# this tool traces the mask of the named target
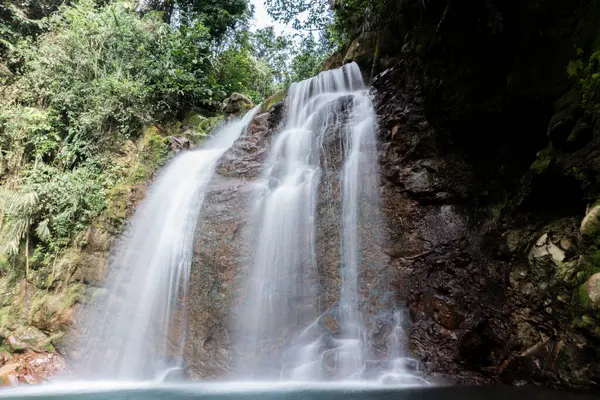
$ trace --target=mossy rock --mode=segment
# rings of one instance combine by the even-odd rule
[[[273,107],[284,100],[287,94],[287,88],[279,91],[274,94],[268,98],[264,101],[261,107],[261,111],[265,112],[269,112]]]
[[[186,124],[190,125],[191,126],[196,126],[208,119],[208,118],[200,114],[193,114],[187,118]]]
[[[18,320],[18,314],[13,306],[6,306],[1,308],[0,309],[0,331],[3,331],[8,328],[14,325]]]
[[[223,120],[223,116],[219,115],[214,117],[206,118],[202,121],[196,125],[195,130],[196,128],[196,137],[191,139],[195,139],[196,143],[203,137],[211,133],[215,128],[221,124]]]
[[[71,324],[72,309],[75,304],[82,302],[85,291],[85,286],[80,283],[72,283],[63,290],[54,292],[39,292],[33,299],[30,306],[27,322],[28,324],[45,332],[56,332]]]
[[[342,64],[345,64],[354,61],[364,70],[368,70],[372,65],[376,56],[377,46],[377,32],[368,32],[368,31],[359,35],[350,45],[343,58]]]
[[[580,317],[576,318],[573,323],[574,326],[580,328],[584,330],[596,338],[600,338],[600,322],[598,319],[591,316],[587,314],[585,314]]]
[[[550,165],[552,161],[552,146],[551,144],[545,148],[537,153],[536,159],[529,169],[536,174],[540,174],[546,171]]]
[[[589,278],[584,284],[580,286],[579,291],[579,301],[582,306],[589,309],[600,311],[600,273],[596,273]]]
[[[255,106],[251,99],[244,95],[240,93],[234,92],[223,102],[222,108],[222,112],[227,115],[231,115],[236,114],[236,115],[243,114]]]
[[[133,182],[138,183],[148,179],[158,168],[166,163],[170,151],[170,147],[167,139],[159,134],[157,129],[152,129],[147,129],[143,139],[138,145],[139,152],[132,174]]]
[[[32,326],[19,325],[10,335],[7,339],[8,344],[12,352],[23,352],[29,350],[37,352],[52,351],[54,349],[48,336],[38,329]]]
[[[587,237],[592,237],[596,235],[600,230],[600,205],[596,204],[590,209],[584,218],[581,223],[580,230],[582,236]]]

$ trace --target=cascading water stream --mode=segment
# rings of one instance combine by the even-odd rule
[[[324,72],[309,80],[292,84],[288,92],[282,130],[272,138],[271,149],[258,182],[250,225],[254,242],[246,264],[246,283],[232,309],[237,327],[232,332],[233,379],[304,381],[360,381],[383,382],[401,386],[428,384],[414,372],[417,361],[405,357],[403,350],[404,335],[401,314],[388,299],[372,297],[372,290],[389,294],[383,286],[366,287],[362,273],[377,274],[384,262],[381,258],[379,180],[376,139],[376,116],[358,66],[352,63],[340,69]],[[259,107],[240,119],[225,124],[198,150],[183,153],[174,159],[158,177],[112,255],[104,293],[96,296],[88,310],[81,335],[80,358],[74,369],[79,377],[86,379],[161,380],[183,373],[187,320],[186,307],[193,243],[202,206],[219,161],[251,123]],[[384,333],[375,335],[373,330],[383,326]]]
[[[376,116],[358,66],[353,62],[340,69],[323,72],[316,77],[291,85],[288,91],[283,129],[275,137],[259,183],[253,222],[255,229],[255,250],[240,308],[238,325],[236,377],[249,379],[330,380],[364,379],[374,377],[373,372],[367,370],[372,357],[361,301],[359,277],[369,253],[374,251],[380,237],[368,227],[377,225],[380,211],[376,140]],[[317,250],[318,213],[321,207],[337,208],[338,241],[331,245],[339,246],[339,291],[337,305],[322,304],[322,276],[324,267]],[[378,377],[400,384],[423,384],[406,371],[398,331],[394,331],[396,339],[387,342],[389,361]],[[324,314],[334,309],[339,330],[335,333],[322,327],[320,321]]]
[[[95,301],[85,317],[79,361],[73,370],[84,379],[117,379],[121,380],[158,379],[182,366],[186,323],[185,305],[188,289],[193,240],[197,221],[208,186],[220,158],[246,129],[257,111],[257,106],[240,119],[224,124],[200,149],[180,154],[163,170],[151,188],[145,201],[141,204],[112,257],[106,282],[106,293]]]

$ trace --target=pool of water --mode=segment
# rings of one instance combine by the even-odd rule
[[[99,400],[117,399],[122,400],[143,400],[162,399],[175,400],[194,399],[227,400],[413,400],[549,400],[569,399],[574,400],[600,399],[598,395],[587,393],[551,391],[532,388],[518,388],[505,386],[493,387],[434,387],[394,388],[372,384],[345,382],[330,383],[298,382],[265,383],[259,382],[226,382],[171,384],[148,382],[80,382],[56,383],[0,390],[0,399],[19,399],[30,398],[34,399]]]

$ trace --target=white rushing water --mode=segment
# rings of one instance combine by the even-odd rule
[[[371,239],[365,240],[365,223],[379,224],[379,180],[376,143],[376,115],[358,66],[352,62],[340,69],[323,72],[316,77],[291,85],[287,94],[286,112],[282,130],[274,137],[269,157],[265,164],[259,187],[254,214],[255,249],[240,313],[236,377],[246,379],[279,379],[297,381],[380,379],[398,384],[424,384],[422,380],[407,371],[402,346],[401,324],[394,316],[394,330],[387,343],[389,357],[383,368],[378,364],[378,372],[370,371],[369,366],[374,364],[361,303],[359,275],[364,266],[366,255],[376,243],[377,235],[373,232],[367,233]],[[321,303],[323,266],[318,259],[317,245],[319,209],[322,205],[321,198],[340,198],[336,219],[338,242],[322,244],[326,246],[339,246],[339,291],[335,314],[339,331],[333,334],[322,329],[320,321],[326,311]]]
[[[376,276],[384,262],[380,256],[383,244],[381,225],[375,112],[358,66],[354,62],[290,86],[280,131],[272,137],[271,148],[257,186],[250,224],[253,242],[249,265],[242,265],[247,281],[232,309],[237,327],[232,334],[233,380],[226,385],[261,383],[261,387],[278,388],[277,380],[288,385],[315,385],[334,382],[351,387],[371,387],[383,384],[398,387],[428,385],[418,372],[418,362],[405,356],[404,318],[383,286],[362,280],[368,273]],[[259,107],[222,126],[200,149],[179,154],[158,176],[112,255],[104,291],[100,290],[89,307],[80,335],[79,358],[73,370],[82,383],[88,380],[150,381],[159,382],[183,375],[187,321],[186,305],[194,239],[200,212],[219,160],[249,126]]]
[[[181,367],[186,325],[185,305],[196,224],[208,186],[220,158],[246,129],[257,111],[257,107],[247,113],[244,118],[228,122],[218,129],[210,139],[197,150],[184,152],[176,157],[160,174],[133,218],[110,261],[105,293],[95,301],[85,318],[79,361],[74,368],[76,375],[86,379],[113,379],[126,380],[159,379]]]

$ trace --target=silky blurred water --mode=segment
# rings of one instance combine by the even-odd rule
[[[167,375],[183,367],[183,349],[186,337],[186,303],[194,237],[197,222],[208,187],[220,158],[246,130],[259,108],[255,107],[242,118],[230,120],[215,131],[211,138],[196,150],[183,152],[176,157],[161,171],[129,224],[111,258],[105,284],[106,294],[87,306],[79,340],[80,356],[74,364],[73,370],[76,376],[87,379],[113,379],[128,380],[161,379]]]

